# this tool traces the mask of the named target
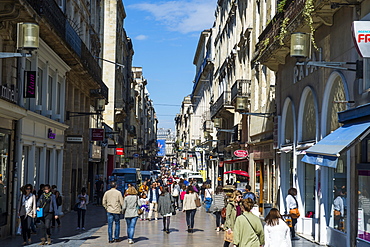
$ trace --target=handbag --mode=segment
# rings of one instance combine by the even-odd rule
[[[137,210],[138,215],[140,215],[144,213],[144,210],[142,208],[138,207]]]
[[[334,210],[334,216],[341,216],[341,212],[337,210]]]
[[[199,198],[198,196],[195,200],[196,207],[201,207],[201,203]]]
[[[222,218],[226,218],[226,207],[224,207],[221,211],[221,216]]]
[[[290,214],[292,219],[297,219],[300,215],[298,208],[293,208],[295,209],[291,209],[289,210],[289,214]]]
[[[226,230],[225,233],[224,237],[224,241],[231,242],[232,244],[233,240],[233,231]]]

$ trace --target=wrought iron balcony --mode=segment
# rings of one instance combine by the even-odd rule
[[[250,86],[251,82],[250,80],[240,79],[238,80],[236,80],[231,89],[231,101],[233,102],[236,98],[237,97],[250,97]]]
[[[61,39],[66,44],[68,48],[72,51],[79,57],[82,64],[84,68],[95,81],[101,86],[100,95],[108,99],[108,87],[103,83],[102,79],[102,70],[98,63],[94,58],[91,53],[69,22],[67,18],[56,2],[57,1],[51,0],[26,0],[38,14],[40,17],[44,18],[54,31]],[[71,60],[71,56],[66,54],[64,55],[69,59],[65,59],[69,65],[74,65],[77,63]]]
[[[211,107],[210,112],[211,110],[211,118],[214,118],[220,111],[234,108],[231,103],[231,92],[229,91],[224,91],[216,101]]]

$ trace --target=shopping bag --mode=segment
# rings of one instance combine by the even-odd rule
[[[22,235],[22,230],[21,223],[20,220],[17,228],[16,235]]]
[[[36,215],[39,219],[40,218],[44,216],[43,211],[44,213],[43,208],[40,208],[36,211]]]
[[[231,242],[233,242],[233,231],[226,230],[225,233],[224,237],[224,241]]]
[[[199,198],[198,196],[195,200],[196,207],[201,207],[201,203]]]

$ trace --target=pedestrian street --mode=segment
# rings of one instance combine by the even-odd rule
[[[150,221],[137,221],[133,246],[152,247],[162,246],[195,247],[210,247],[223,246],[223,242],[224,232],[215,232],[215,217],[211,214],[207,214],[203,207],[197,210],[195,218],[195,233],[188,233],[186,224],[185,213],[178,211],[176,215],[171,217],[170,234],[163,232],[162,219]],[[73,211],[65,215],[61,220],[62,224],[60,228],[53,228],[52,231],[53,246],[74,247],[80,246],[85,247],[118,246],[127,246],[126,222],[122,218],[121,223],[120,237],[123,242],[109,244],[107,234],[106,212],[103,207],[99,207],[91,205],[87,208],[86,217],[86,231],[76,231],[77,221],[77,213]],[[2,240],[0,242],[0,247],[10,247],[21,246],[22,242],[22,236],[17,236]],[[293,247],[313,247],[317,245],[301,238],[293,243]],[[34,247],[39,246],[40,240],[39,234],[40,230],[38,228],[38,234],[30,236],[34,242],[30,246]]]

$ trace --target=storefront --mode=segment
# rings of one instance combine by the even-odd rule
[[[16,205],[14,203],[12,195],[15,189],[14,186],[15,177],[13,172],[16,164],[14,160],[15,140],[15,135],[18,121],[26,115],[26,111],[22,108],[16,105],[17,99],[15,98],[11,99],[0,93],[0,119],[1,117],[0,126],[0,236],[9,236],[15,225],[12,222],[12,212]],[[6,88],[6,86],[0,86]]]

